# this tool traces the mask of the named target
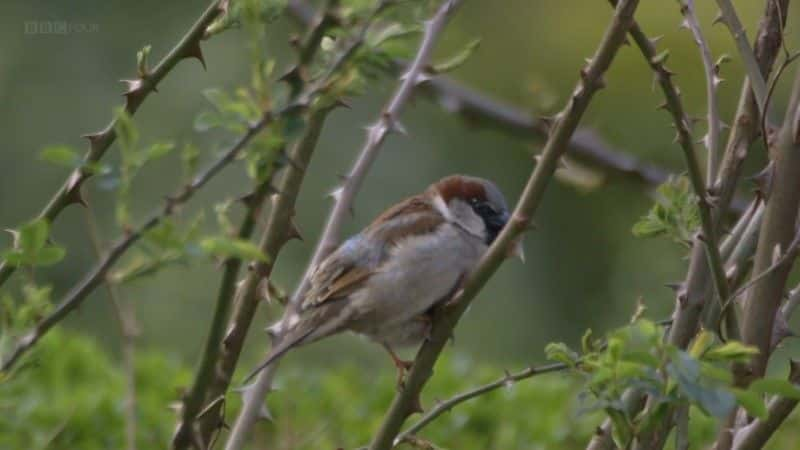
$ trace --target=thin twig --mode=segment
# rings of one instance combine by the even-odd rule
[[[128,114],[133,115],[149,94],[155,91],[158,84],[183,58],[196,58],[206,67],[200,45],[206,29],[215,19],[225,12],[227,0],[214,0],[172,50],[149,72],[140,75],[139,79],[128,81],[128,89],[124,94],[126,99],[124,109]],[[90,167],[100,160],[115,140],[117,120],[113,119],[102,131],[86,135],[91,147],[84,157],[84,163],[72,172],[60,189],[54,194],[39,214],[38,217],[52,223],[68,205],[82,202],[80,190],[82,184],[94,174]],[[4,284],[17,268],[3,260],[0,264],[0,287]]]
[[[2,364],[0,372],[6,372],[57,323],[78,307],[88,295],[103,282],[108,271],[124,253],[148,231],[173,214],[177,207],[190,199],[200,189],[226,166],[233,162],[254,136],[272,122],[273,114],[266,113],[259,121],[250,125],[245,133],[211,165],[188,185],[182,188],[171,197],[167,198],[163,207],[152,213],[148,219],[136,229],[130,230],[113,244],[100,261],[78,282],[72,288],[56,306],[52,312],[42,319],[28,332],[18,340],[11,354]]]
[[[717,0],[717,3],[720,8],[720,20],[726,25],[730,32],[737,47],[738,52],[744,66],[755,96],[756,103],[759,109],[760,116],[766,116],[765,111],[767,89],[766,84],[757,60],[750,44],[747,38],[746,33],[731,1],[732,0]]]
[[[125,418],[126,450],[136,450],[136,440],[138,417],[137,407],[136,370],[135,364],[136,342],[139,331],[133,306],[122,301],[116,285],[105,276],[103,281],[112,303],[119,326],[123,359],[123,366],[127,385],[125,403],[124,401]],[[103,253],[102,245],[94,213],[89,199],[86,198],[85,216],[92,246],[97,258],[101,258]]]
[[[440,401],[432,408],[428,411],[413,425],[398,435],[396,441],[402,443],[405,439],[414,435],[442,414],[451,410],[459,404],[502,387],[507,387],[518,381],[530,378],[538,375],[565,370],[571,367],[563,363],[555,363],[541,366],[532,366],[513,374],[507,373],[501,378],[495,381],[461,393],[454,396],[444,401]]]
[[[717,96],[718,87],[721,82],[718,65],[714,62],[712,54],[695,14],[694,0],[678,0],[681,6],[681,12],[684,18],[682,25],[691,31],[693,38],[699,49],[706,79],[707,111],[707,133],[704,139],[704,143],[709,153],[707,178],[712,183],[718,173],[722,157],[720,142],[721,119]]]
[[[370,450],[388,450],[394,445],[396,437],[407,417],[420,409],[419,394],[432,373],[432,368],[450,337],[458,320],[481,289],[505,258],[514,241],[527,229],[533,215],[540,203],[561,157],[567,151],[570,139],[595,92],[603,86],[603,77],[620,46],[624,43],[626,34],[633,20],[633,15],[639,0],[622,0],[616,9],[614,17],[595,54],[585,68],[580,71],[580,81],[571,96],[565,108],[557,115],[553,129],[512,215],[511,219],[471,274],[466,278],[463,288],[454,298],[452,307],[438,313],[429,339],[421,347],[402,389],[396,396],[370,446]]]

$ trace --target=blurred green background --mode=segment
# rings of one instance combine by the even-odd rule
[[[640,298],[654,318],[666,318],[673,307],[673,295],[663,284],[681,279],[685,272],[685,250],[665,240],[636,240],[629,229],[652,203],[639,185],[611,179],[590,193],[566,184],[552,184],[535,218],[537,229],[525,237],[526,263],[508,261],[486,287],[458,327],[452,352],[498,371],[544,360],[543,346],[553,340],[575,343],[586,328],[602,331],[625,323]],[[34,216],[64,179],[66,170],[39,161],[38,152],[47,145],[64,144],[84,149],[81,134],[104,128],[121,99],[121,79],[135,76],[135,51],[150,43],[154,61],[170,49],[206,6],[207,1],[139,2],[80,0],[69,2],[4,2],[0,7],[0,120],[4,144],[0,157],[0,227],[13,228]],[[590,57],[612,14],[605,1],[510,0],[494,2],[465,1],[435,52],[445,58],[477,36],[482,46],[452,77],[470,86],[539,115],[558,111],[572,90],[585,57]],[[419,97],[403,114],[409,137],[390,136],[357,199],[356,216],[346,224],[349,234],[361,228],[384,208],[449,173],[466,173],[494,179],[512,202],[520,192],[541,143],[471,126]],[[167,139],[180,143],[194,142],[207,162],[231,137],[197,133],[192,126],[195,115],[209,107],[200,93],[208,87],[232,88],[247,81],[249,73],[246,37],[234,29],[203,43],[208,70],[194,60],[181,62],[134,116],[145,142]],[[189,267],[174,267],[122,289],[123,300],[134,304],[142,330],[139,348],[160,351],[188,368],[195,365],[207,331],[220,272],[213,260],[202,260]],[[683,163],[666,114],[654,108],[663,100],[660,91],[653,89],[650,70],[634,47],[623,47],[606,78],[609,86],[595,97],[583,121],[614,147],[680,173]],[[376,117],[397,81],[385,78],[329,118],[298,202],[297,221],[306,241],[290,243],[281,254],[273,277],[279,285],[291,290],[302,271],[330,206],[325,196],[348,169],[364,138],[363,127]],[[669,66],[675,71],[688,113],[700,117],[705,115],[704,81],[698,52],[687,31],[677,29],[681,20],[677,2],[644,0],[635,16],[649,36],[663,35],[659,48],[670,48]],[[356,366],[391,375],[392,367],[380,349],[352,336],[341,336],[300,351],[286,360],[287,371],[302,367]],[[54,226],[54,239],[69,249],[67,261],[36,276],[53,284],[57,300],[95,261],[85,229],[84,210],[70,206]],[[97,290],[64,326],[96,340],[117,361],[119,334],[105,290]],[[174,155],[147,168],[135,182],[134,213],[140,218],[177,186],[178,157]],[[184,209],[185,217],[206,208],[209,231],[214,226],[212,204],[247,192],[249,183],[240,164],[229,168]],[[697,1],[701,20],[715,56],[737,53],[724,26],[710,26],[717,9],[711,0]],[[736,57],[722,67],[721,110],[726,121],[730,121],[739,93],[743,69]],[[91,182],[90,197],[107,241],[121,234],[113,219],[113,193]],[[298,29],[293,22],[281,18],[268,29],[268,45],[280,68],[292,61],[286,39]],[[279,311],[260,312],[242,367],[250,367],[263,352],[267,342],[261,330]],[[734,1],[751,38],[763,8],[763,1]],[[25,23],[33,21],[64,21],[73,28],[66,34],[26,33]],[[800,48],[800,7],[794,4],[789,17],[788,48]],[[747,173],[754,173],[764,162],[763,150],[757,148],[748,160]],[[788,82],[778,85],[774,111],[782,113]],[[11,246],[10,236],[4,235],[0,247]],[[118,160],[113,146],[106,160]]]

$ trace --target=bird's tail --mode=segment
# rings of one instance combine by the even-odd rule
[[[256,375],[291,349],[296,346],[303,343],[303,340],[307,338],[315,329],[311,328],[301,333],[290,333],[282,339],[279,340],[269,353],[263,362],[261,363],[245,378],[243,383],[247,383]]]

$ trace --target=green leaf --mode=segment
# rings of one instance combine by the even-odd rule
[[[252,242],[240,239],[234,239],[222,237],[209,237],[200,241],[200,246],[203,251],[214,256],[239,258],[247,260],[268,261],[267,256]]]
[[[738,361],[744,362],[749,360],[753,356],[759,353],[757,348],[752,346],[748,346],[740,342],[734,341],[730,341],[722,345],[711,349],[706,352],[703,358],[710,361],[727,361],[731,362]]]
[[[579,355],[568,347],[565,343],[561,342],[548,343],[545,349],[546,357],[550,360],[557,361],[572,366],[578,361]]]
[[[431,70],[434,73],[445,73],[454,70],[464,64],[467,60],[476,50],[480,44],[480,39],[475,39],[470,42],[461,50],[453,56],[444,62],[432,65]]]
[[[49,223],[44,219],[37,219],[24,225],[19,230],[19,246],[23,253],[28,254],[34,253],[43,248],[49,235]]]
[[[676,351],[676,356],[667,366],[667,372],[676,382],[680,392],[692,401],[704,411],[718,418],[725,418],[735,406],[735,397],[728,391],[718,386],[710,385],[701,378],[701,369],[700,362],[684,351]]]
[[[749,386],[749,390],[757,393],[766,394],[772,394],[791,399],[800,400],[800,388],[787,380],[771,378],[763,378],[755,381]]]
[[[218,113],[210,111],[203,111],[196,116],[193,125],[195,130],[199,132],[205,132],[222,124]]]
[[[137,67],[139,76],[142,77],[146,76],[148,74],[149,70],[148,58],[151,51],[151,46],[147,45],[137,52]]]
[[[49,246],[42,249],[38,252],[36,256],[35,263],[38,266],[47,266],[55,264],[62,260],[65,257],[66,251],[63,247],[53,246]]]
[[[619,449],[620,448],[624,449],[627,448],[633,436],[633,431],[631,426],[624,413],[624,412],[611,408],[606,408],[606,411],[613,424],[612,431],[612,438]]]
[[[702,330],[694,340],[690,347],[689,352],[690,355],[695,358],[700,358],[709,348],[714,342],[714,335],[706,330]]]
[[[56,146],[50,146],[43,149],[39,156],[41,160],[47,162],[64,167],[73,169],[81,166],[82,160],[78,153],[69,146],[58,145]]]
[[[162,157],[166,155],[174,149],[174,144],[170,142],[159,142],[151,145],[145,152],[147,161],[155,160]]]
[[[737,389],[733,389],[733,393],[736,398],[738,403],[751,415],[760,419],[766,419],[768,415],[767,409],[760,394],[747,390]]]

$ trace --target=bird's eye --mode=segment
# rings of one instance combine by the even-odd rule
[[[496,213],[492,207],[485,203],[479,203],[475,205],[474,204],[474,209],[479,216],[485,217],[495,215]]]

